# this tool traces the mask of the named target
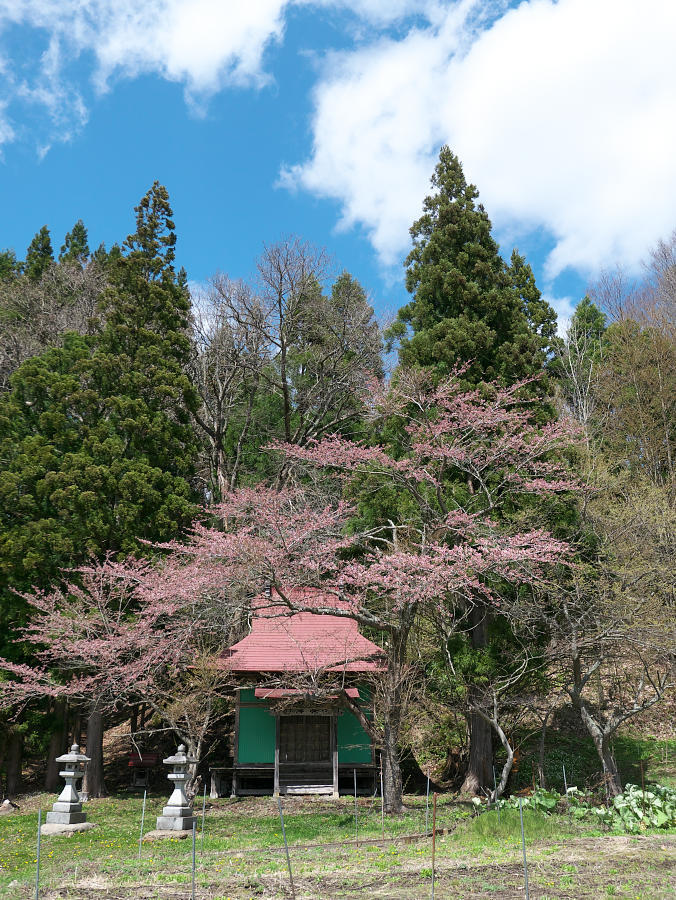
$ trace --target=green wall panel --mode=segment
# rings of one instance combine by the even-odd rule
[[[352,763],[370,763],[372,758],[371,751],[371,742],[357,718],[350,712],[342,710],[338,717],[337,739],[338,743],[338,758],[339,764]]]
[[[255,688],[247,688],[239,690],[239,697],[240,703],[250,703],[267,706],[269,705],[269,700],[255,697]]]
[[[240,707],[239,714],[239,731],[237,761],[241,763],[274,763],[275,755],[276,731],[276,718],[270,714],[269,709],[266,705],[260,708],[250,707]]]

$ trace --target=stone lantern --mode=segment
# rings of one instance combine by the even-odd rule
[[[86,814],[82,810],[82,805],[77,790],[77,782],[84,777],[85,764],[89,762],[90,758],[80,752],[78,744],[73,744],[69,752],[57,758],[56,762],[62,764],[62,769],[59,773],[60,777],[65,778],[66,784],[51,811],[47,813],[46,820],[47,824],[62,825],[74,825],[86,822]]]
[[[157,818],[157,830],[187,831],[192,829],[195,818],[193,814],[193,809],[185,794],[185,783],[188,777],[188,767],[198,761],[187,755],[185,746],[181,744],[178,748],[176,754],[163,760],[164,764],[173,767],[167,777],[174,785],[174,790],[162,812],[162,815]]]

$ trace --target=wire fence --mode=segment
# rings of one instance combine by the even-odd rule
[[[210,839],[222,840],[222,825],[228,821],[227,815],[206,816],[206,792],[198,809],[182,867],[179,856],[172,856],[170,873],[166,872],[167,860],[156,868],[156,881],[148,883],[148,868],[157,855],[151,846],[144,844],[144,827],[146,820],[147,791],[144,792],[141,808],[138,848],[125,861],[125,880],[133,880],[133,896],[137,898],[154,897],[197,900],[217,896],[203,885],[204,880],[228,883],[237,892],[237,885],[249,884],[264,867],[268,886],[277,881],[277,892],[266,896],[285,896],[298,900],[302,897],[325,897],[321,888],[307,889],[306,870],[312,861],[331,852],[346,858],[353,852],[417,845],[417,857],[410,859],[417,871],[408,866],[404,874],[416,897],[439,897],[439,873],[436,863],[437,841],[440,836],[452,834],[466,819],[457,818],[457,807],[446,800],[439,804],[436,791],[431,797],[427,793],[418,807],[409,813],[405,823],[410,828],[416,815],[419,819],[420,829],[400,831],[401,822],[385,818],[383,805],[377,796],[358,802],[355,790],[354,807],[354,837],[325,841],[293,842],[288,841],[283,799],[277,798],[282,844],[269,846],[209,847]],[[57,896],[121,899],[132,895],[113,885],[95,885],[89,877],[84,885],[77,884],[77,867],[74,879],[54,876],[41,858],[44,841],[41,837],[42,810],[39,810],[36,840],[36,863],[34,891],[30,896],[36,900]],[[528,900],[528,885],[526,843],[521,810],[521,837],[526,896]],[[161,877],[171,877],[176,883],[171,886],[160,882]],[[53,894],[55,890],[65,890],[66,894]],[[348,808],[341,806],[341,813],[347,814]],[[299,882],[295,869],[302,874]]]

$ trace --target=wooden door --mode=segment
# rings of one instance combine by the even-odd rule
[[[330,763],[332,759],[331,732],[331,720],[329,716],[315,716],[294,715],[280,717],[280,737],[279,741],[280,757],[280,764],[291,763]]]

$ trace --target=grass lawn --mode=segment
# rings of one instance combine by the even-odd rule
[[[415,898],[431,896],[431,840],[406,843],[391,838],[424,830],[425,798],[406,797],[407,814],[385,822],[386,841],[366,842],[381,838],[379,801],[359,799],[359,836],[364,843],[355,845],[354,805],[350,797],[336,801],[320,798],[283,800],[297,898]],[[41,856],[41,899],[187,900],[191,894],[191,841],[174,839],[142,844],[141,860],[137,859],[142,802],[138,795],[122,795],[86,803],[88,817],[98,828],[73,836],[43,836]],[[526,810],[525,819],[531,897],[541,899],[622,897],[644,900],[676,896],[676,833],[660,832],[635,837],[602,833],[562,815],[546,816]],[[213,801],[207,810],[203,852],[199,833],[197,841],[196,896],[202,900],[290,897],[289,885],[276,802],[268,798]],[[525,897],[518,811],[503,809],[499,825],[495,811],[473,818],[471,808],[444,796],[439,801],[436,824],[451,831],[437,838],[436,898]],[[36,795],[23,798],[20,811],[0,817],[0,896],[20,900],[34,896],[37,808],[50,809],[55,795]],[[150,795],[146,813],[146,830],[151,830],[167,794]]]

